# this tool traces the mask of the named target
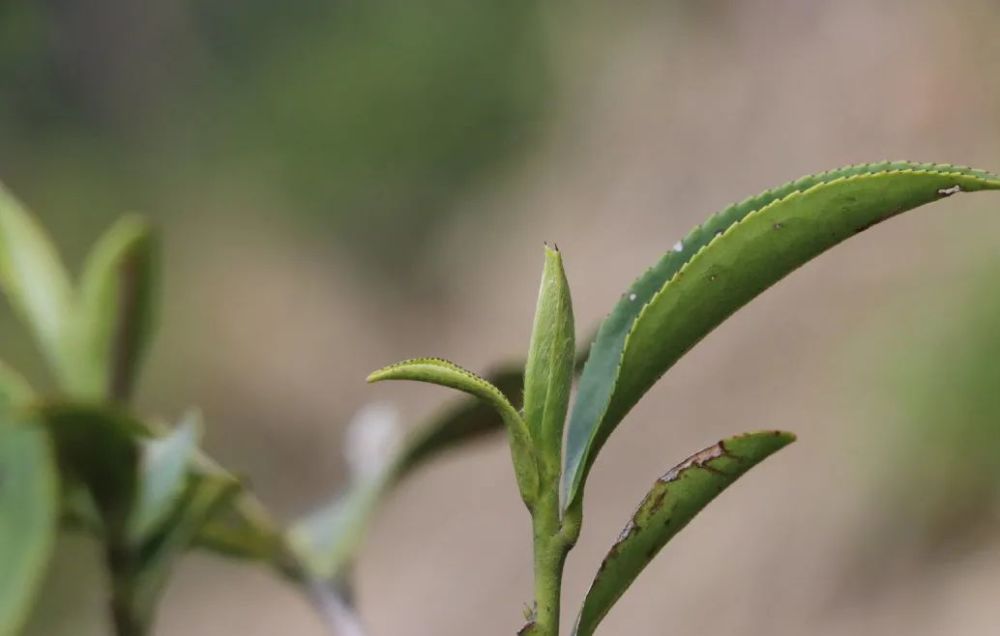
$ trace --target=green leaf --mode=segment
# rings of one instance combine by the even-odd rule
[[[0,635],[18,634],[26,617],[31,608],[42,581],[53,549],[58,519],[58,483],[54,459],[44,432],[23,422],[17,421],[9,409],[0,409],[0,574]]]
[[[142,445],[152,429],[155,435],[166,435],[165,430],[154,422],[148,424],[136,421],[116,412],[102,413],[100,409],[70,405],[50,405],[42,409],[42,420],[49,416],[50,429],[58,436],[63,448],[63,466],[67,473],[70,498],[64,502],[64,524],[87,532],[100,533],[109,526],[100,510],[93,510],[93,497],[81,497],[81,487],[90,495],[95,487],[101,492],[105,508],[120,526],[122,513],[126,518],[125,536],[117,536],[116,540],[124,540],[135,531],[129,530],[134,514],[122,511],[115,501],[123,503],[140,496],[138,473],[129,480],[127,467],[131,465],[138,471],[143,458]],[[196,545],[220,554],[270,563],[285,574],[289,574],[287,560],[282,553],[282,537],[276,525],[249,492],[244,490],[220,507],[201,528],[193,541]],[[235,483],[236,479],[195,448],[189,478],[209,478]],[[75,468],[76,463],[108,461],[112,458],[121,464],[122,470],[93,468],[80,475]],[[94,417],[105,417],[111,420],[106,426],[98,425],[90,430],[86,422]],[[74,432],[72,420],[77,417],[83,418],[83,430]],[[121,487],[109,491],[102,485],[117,480]],[[128,449],[130,439],[137,448],[134,452]],[[96,444],[109,443],[105,448],[90,448]],[[88,447],[86,429],[93,433]]]
[[[72,391],[80,397],[127,399],[132,392],[142,362],[150,346],[155,328],[158,242],[147,224],[137,217],[125,217],[112,226],[96,244],[87,259],[81,281],[79,304],[74,326],[77,350],[73,360]]]
[[[659,551],[711,501],[752,467],[794,440],[794,435],[778,431],[745,434],[724,440],[691,456],[657,480],[603,561],[582,606],[574,634],[578,636],[589,636],[615,603]]]
[[[322,507],[295,522],[287,533],[288,541],[300,562],[308,568],[310,576],[328,582],[340,578],[357,553],[379,503],[392,487],[417,468],[443,452],[503,430],[504,421],[492,405],[479,399],[464,400],[415,430],[402,444],[380,474],[356,483]],[[518,405],[517,397],[523,384],[523,375],[519,366],[501,367],[487,376],[488,381],[506,396],[514,408]]]
[[[44,354],[58,377],[62,378],[67,360],[63,346],[65,320],[70,314],[72,291],[68,276],[53,245],[42,228],[12,195],[0,185],[0,284],[11,305],[32,332]]]
[[[602,444],[644,393],[684,354],[728,316],[796,268],[841,241],[899,213],[959,192],[1000,188],[1000,178],[978,170],[946,165],[887,162],[850,167],[807,177],[729,207],[696,228],[632,285],[601,327],[580,380],[578,396],[569,421],[563,487],[563,510],[578,502],[585,479]]]
[[[412,380],[426,382],[456,389],[474,395],[492,406],[499,414],[508,432],[515,472],[521,495],[527,505],[531,507],[537,494],[539,481],[538,467],[531,437],[524,420],[499,389],[479,376],[448,361],[436,358],[419,358],[394,364],[374,372],[368,376],[368,383],[386,380]]]
[[[528,357],[525,369],[523,416],[534,441],[547,479],[557,480],[561,470],[563,430],[574,373],[575,351],[574,323],[570,293],[559,251],[545,246],[545,264],[540,289]]]
[[[128,540],[133,545],[140,544],[159,528],[174,509],[184,490],[189,468],[196,453],[202,424],[200,413],[191,411],[174,431],[163,437],[141,441],[141,455],[137,488],[137,497],[128,522]]]
[[[421,426],[406,439],[392,463],[390,483],[396,483],[417,468],[438,455],[451,449],[503,430],[504,421],[498,412],[488,403],[478,400],[464,400],[450,408],[427,424]],[[499,368],[486,376],[488,381],[504,394],[515,409],[520,405],[520,396],[524,377],[520,366],[512,365]]]
[[[60,470],[66,479],[80,483],[88,490],[100,514],[109,541],[124,543],[126,525],[136,497],[140,456],[139,440],[147,436],[145,427],[139,422],[116,410],[89,405],[55,403],[41,406],[34,411],[34,417],[48,432],[53,441]]]

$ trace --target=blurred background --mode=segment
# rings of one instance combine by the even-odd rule
[[[0,1],[0,177],[49,227],[74,268],[103,227],[125,211],[142,211],[159,225],[166,238],[166,310],[141,399],[144,410],[173,418],[192,403],[205,408],[209,452],[248,478],[262,498],[287,519],[307,511],[343,486],[342,432],[354,412],[374,401],[392,402],[413,427],[453,396],[427,386],[363,384],[369,370],[415,354],[448,357],[476,370],[525,355],[545,240],[557,241],[565,256],[581,334],[590,332],[633,279],[706,215],[734,201],[810,172],[881,159],[954,162],[1000,171],[1000,5],[989,0],[590,2],[419,0],[158,0]],[[664,551],[606,618],[607,634],[984,634],[1000,625],[1000,336],[1000,199],[982,195],[951,198],[877,227],[808,265],[735,316],[687,356],[632,414],[605,449],[589,483],[585,530],[566,570],[565,617],[570,622],[603,554],[654,479],[686,455],[731,433],[776,426],[797,432],[801,439],[724,494]],[[514,633],[531,590],[529,521],[516,495],[507,451],[499,438],[438,461],[397,490],[370,533],[356,572],[360,607],[373,635],[437,636]],[[323,634],[307,603],[261,569],[198,554],[184,562],[160,612],[157,635]],[[67,536],[30,632],[37,635],[104,634],[103,585],[93,544]],[[32,374],[41,370],[24,333],[4,307],[0,323],[0,356]]]

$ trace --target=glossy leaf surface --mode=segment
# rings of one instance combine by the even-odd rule
[[[602,563],[583,604],[575,632],[576,636],[589,636],[614,604],[640,573],[672,537],[683,528],[714,498],[755,465],[794,440],[791,433],[772,431],[741,435],[724,440],[691,456],[656,481]]]
[[[578,395],[568,426],[566,461],[563,479],[563,509],[575,503],[597,452],[617,425],[647,390],[685,353],[727,317],[790,272],[832,246],[896,214],[959,192],[1000,188],[1000,178],[981,171],[948,165],[889,162],[856,166],[804,178],[729,207],[695,229],[631,286],[601,327],[580,380]]]

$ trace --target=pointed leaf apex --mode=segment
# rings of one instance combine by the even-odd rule
[[[720,493],[756,465],[794,440],[794,434],[778,431],[765,431],[739,435],[726,439],[693,454],[657,479],[603,561],[587,594],[577,620],[574,636],[590,636],[608,612],[626,590],[665,545]]]

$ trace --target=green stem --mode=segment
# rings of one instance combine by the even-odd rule
[[[535,626],[533,634],[540,636],[558,636],[559,632],[560,606],[561,600],[561,580],[566,556],[566,552],[553,547],[551,542],[536,540],[534,565],[535,569]]]
[[[534,550],[535,600],[534,625],[529,633],[535,636],[559,636],[562,576],[566,558],[576,539],[576,531],[567,532],[565,525],[560,523],[559,512],[558,491],[554,489],[551,493],[541,496],[533,512]]]
[[[145,636],[147,630],[142,620],[133,613],[131,605],[128,601],[115,596],[112,600],[112,617],[116,636]]]
[[[149,631],[151,619],[150,612],[143,610],[140,603],[135,595],[136,588],[133,572],[133,558],[127,551],[110,547],[107,554],[108,569],[111,577],[111,591],[110,608],[115,636],[146,636]]]

